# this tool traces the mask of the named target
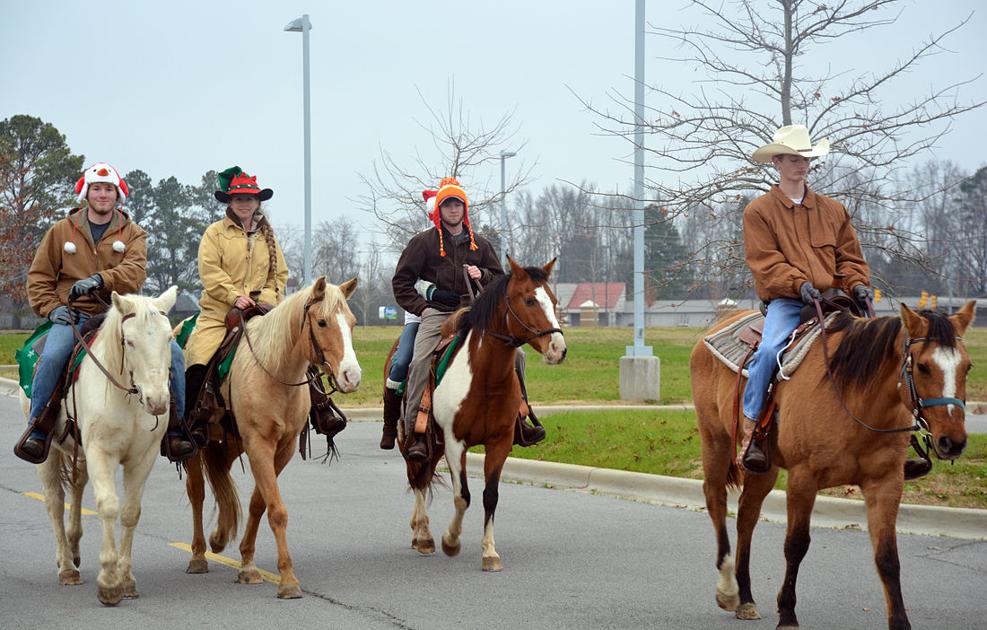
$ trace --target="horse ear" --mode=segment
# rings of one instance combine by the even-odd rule
[[[342,292],[345,298],[349,299],[356,289],[358,284],[358,277],[354,277],[339,285],[339,288]]]
[[[321,276],[316,279],[312,286],[312,297],[317,300],[320,300],[324,297],[326,284],[326,280],[325,276]]]
[[[524,268],[519,265],[508,254],[507,258],[511,271],[512,276],[524,278],[526,275]]]
[[[176,285],[172,285],[156,299],[154,301],[158,309],[159,310],[164,313],[168,313],[173,307],[177,299],[177,291],[178,289]]]
[[[975,320],[976,306],[976,300],[970,300],[957,312],[953,315],[950,318],[958,335],[963,335],[968,327]]]
[[[557,261],[558,257],[556,257],[543,266],[543,270],[544,270],[547,276],[550,275]]]
[[[114,290],[111,295],[111,301],[115,309],[120,313],[125,314],[131,311],[129,301]]]
[[[916,313],[904,303],[901,303],[900,310],[900,316],[910,337],[919,337],[925,335],[925,319]]]

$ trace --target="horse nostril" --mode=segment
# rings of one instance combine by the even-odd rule
[[[939,451],[945,454],[960,454],[965,448],[966,444],[966,440],[959,442],[955,442],[947,436],[941,436],[938,441]]]
[[[562,358],[565,359],[567,355],[567,347],[563,349],[562,354]]]

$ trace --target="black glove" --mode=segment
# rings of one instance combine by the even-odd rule
[[[50,321],[55,324],[70,325],[74,324],[78,322],[78,313],[64,305],[60,305],[51,311],[47,316]]]
[[[74,301],[83,296],[91,294],[103,286],[102,277],[98,274],[93,274],[87,278],[77,281],[71,288],[69,292],[68,298],[70,302]]]
[[[804,282],[800,287],[799,291],[801,299],[805,304],[810,305],[815,301],[821,300],[822,296],[819,290],[818,290],[809,282]]]
[[[429,292],[428,300],[448,307],[457,307],[460,303],[460,296],[454,292],[432,287]]]
[[[868,298],[870,298],[870,291],[865,285],[859,284],[854,286],[852,290],[853,295],[857,302],[862,306],[867,304]]]

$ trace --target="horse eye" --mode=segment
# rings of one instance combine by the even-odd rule
[[[126,340],[126,344],[127,346],[132,348],[136,346],[135,345],[134,342],[130,340]]]
[[[531,297],[527,297],[529,298],[526,298],[525,302],[527,306],[534,306],[535,304],[535,299]]]
[[[319,320],[318,321],[318,325],[323,328],[327,326],[327,323],[325,319],[321,319]]]
[[[919,363],[918,366],[919,371],[923,374],[927,375],[931,373],[929,368],[926,364],[922,363]]]

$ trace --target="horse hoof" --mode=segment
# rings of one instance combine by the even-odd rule
[[[296,599],[304,597],[298,584],[293,584],[291,585],[282,585],[278,587],[277,598],[282,599]]]
[[[425,555],[430,555],[435,553],[435,544],[433,539],[429,538],[430,539],[419,539],[415,548],[420,554]]]
[[[716,601],[718,606],[723,610],[733,612],[737,610],[740,602],[739,595],[736,593],[730,595],[718,591],[716,594]]]
[[[262,577],[259,571],[255,569],[251,570],[241,570],[238,574],[236,583],[241,584],[258,584],[262,583]]]
[[[737,619],[744,620],[757,620],[761,619],[756,606],[753,602],[748,602],[739,605],[736,609],[735,615]]]
[[[461,543],[458,539],[453,545],[447,541],[447,535],[443,533],[442,540],[442,549],[445,554],[449,557],[455,557],[460,553],[461,549]]]
[[[77,585],[82,584],[81,575],[78,570],[71,569],[59,572],[59,583],[62,585]]]
[[[501,572],[503,568],[502,560],[498,557],[495,556],[491,557],[482,557],[482,570],[486,572]]]
[[[139,598],[139,593],[136,587],[136,583],[132,583],[127,585],[122,588],[122,597],[126,599],[134,599]]]
[[[108,588],[98,587],[97,592],[97,596],[100,602],[106,606],[115,606],[120,603],[123,597],[123,592],[119,585],[112,588]]]
[[[208,562],[203,558],[191,558],[185,571],[188,574],[199,574],[208,573]]]

